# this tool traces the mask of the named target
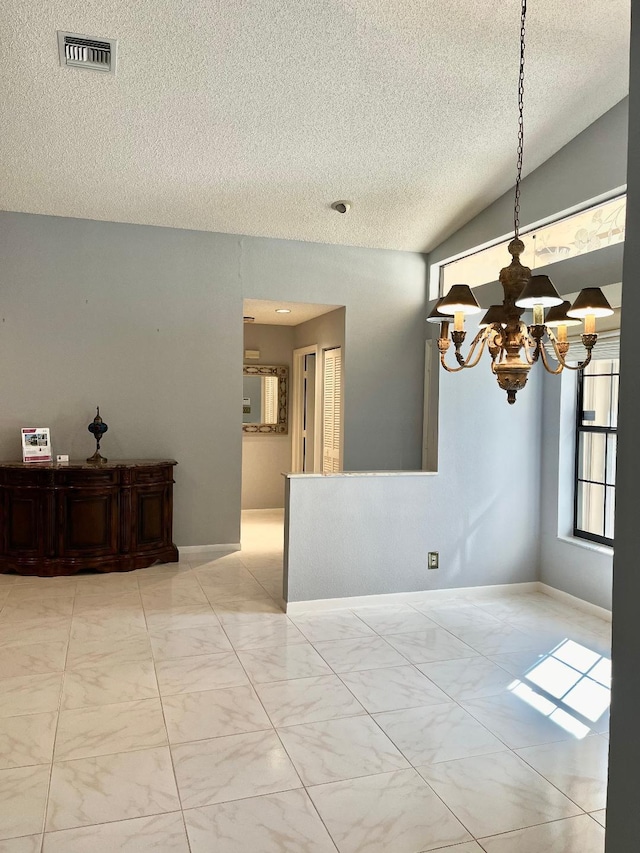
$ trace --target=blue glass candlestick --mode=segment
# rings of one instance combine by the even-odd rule
[[[97,412],[95,417],[91,424],[89,424],[88,429],[94,436],[96,443],[96,450],[94,454],[85,461],[95,464],[102,464],[107,462],[108,460],[100,454],[100,442],[103,436],[108,431],[108,425],[104,422],[100,416],[99,407],[97,407]]]

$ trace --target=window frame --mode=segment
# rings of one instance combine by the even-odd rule
[[[586,374],[582,371],[578,372],[576,413],[575,418],[575,442],[573,528],[573,536],[582,539],[610,547],[614,547],[614,538],[586,531],[578,527],[578,496],[580,483],[592,483],[603,486],[604,490],[603,511],[603,530],[606,530],[607,504],[607,488],[613,488],[615,493],[615,481],[612,485],[607,483],[609,445],[608,436],[613,435],[617,436],[617,417],[615,426],[588,426],[583,423],[584,399],[584,386],[585,378],[600,376],[607,376],[618,377],[618,393],[619,391],[619,363],[617,372]],[[580,477],[580,436],[587,433],[605,435],[604,483]],[[612,404],[610,400],[609,411],[612,412]],[[614,359],[601,359],[609,362]]]

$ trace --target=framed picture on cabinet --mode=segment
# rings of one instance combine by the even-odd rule
[[[22,452],[23,462],[27,463],[34,462],[48,462],[52,461],[52,456],[50,434],[50,428],[36,427],[34,428],[22,428],[21,432],[22,438]]]

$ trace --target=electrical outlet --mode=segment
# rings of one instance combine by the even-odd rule
[[[428,569],[430,570],[439,568],[439,552],[428,552]]]

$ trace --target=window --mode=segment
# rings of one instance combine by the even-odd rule
[[[625,232],[626,194],[589,207],[577,213],[563,216],[547,224],[525,230],[521,234],[525,243],[525,251],[521,257],[522,263],[534,269],[541,266],[592,252],[602,248],[624,242]],[[496,244],[471,252],[458,259],[443,264],[440,268],[440,295],[446,295],[453,283],[464,282],[473,288],[496,280],[498,271],[508,263],[507,247],[512,237],[510,236]]]
[[[619,383],[619,359],[593,360],[578,378],[574,528],[575,536],[613,546],[614,536],[615,488],[617,437],[617,418]]]

